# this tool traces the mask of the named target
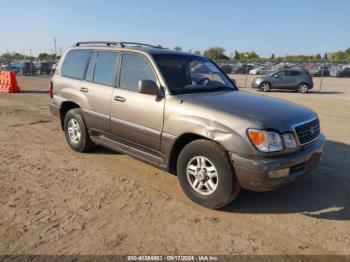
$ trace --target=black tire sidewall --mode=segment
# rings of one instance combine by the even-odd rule
[[[208,140],[197,140],[187,145],[180,153],[177,163],[177,175],[181,186],[186,195],[193,201],[203,206],[214,209],[220,208],[228,204],[232,200],[233,191],[236,190],[236,181],[232,167],[227,154],[220,146],[215,143]],[[214,165],[218,173],[218,186],[214,193],[206,196],[200,194],[194,190],[188,181],[186,173],[186,168],[189,161],[196,156],[203,156],[210,160]]]
[[[84,121],[81,115],[81,110],[79,109],[72,109],[66,113],[64,120],[64,131],[66,140],[69,145],[72,149],[76,151],[81,152],[85,151],[87,148],[88,140],[87,129]],[[80,128],[81,133],[81,137],[79,142],[77,143],[73,143],[70,139],[68,132],[68,124],[71,119],[75,119],[78,123]]]

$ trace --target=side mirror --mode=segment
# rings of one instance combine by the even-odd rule
[[[151,80],[139,80],[138,87],[138,91],[143,94],[154,95],[158,95],[159,93],[159,88],[156,82],[155,82]]]

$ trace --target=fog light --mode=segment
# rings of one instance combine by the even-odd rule
[[[283,169],[271,171],[268,172],[268,176],[271,178],[278,178],[287,177],[289,175],[290,169],[288,168],[284,168],[286,169]]]

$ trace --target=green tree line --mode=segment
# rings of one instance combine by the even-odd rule
[[[33,60],[48,61],[52,61],[57,60],[61,57],[54,54],[40,53],[37,57],[31,56],[26,56],[26,55],[14,52],[15,53],[5,53],[0,56],[1,59],[6,60]]]
[[[311,55],[299,55],[278,57],[273,54],[269,57],[260,57],[257,53],[253,51],[249,52],[240,52],[236,50],[234,53],[229,56],[225,53],[225,49],[221,47],[212,47],[207,49],[203,52],[203,55],[208,58],[214,60],[239,60],[244,61],[248,60],[261,61],[285,61],[283,60],[298,62],[319,61],[326,60],[324,61],[345,62],[350,62],[350,47],[344,51],[339,51],[332,53],[319,54]],[[42,61],[45,60],[50,61],[57,60],[61,57],[55,54],[41,53],[36,57],[32,56],[30,57],[23,54],[17,53],[5,53],[0,56],[1,59],[8,60],[22,60],[29,59],[33,60],[37,59]],[[180,51],[183,49],[177,46],[174,50]],[[194,54],[201,55],[202,53],[199,51],[195,51]]]
[[[203,55],[208,58],[214,60],[237,60],[244,61],[248,60],[261,61],[274,61],[278,62],[283,61],[306,62],[310,61],[314,62],[317,61],[321,61],[346,62],[350,62],[350,47],[344,51],[338,51],[334,53],[324,53],[323,55],[319,54],[311,55],[288,55],[281,57],[277,57],[274,53],[269,57],[260,57],[257,53],[253,51],[249,52],[240,52],[236,50],[234,53],[229,56],[225,55],[225,49],[221,47],[211,47],[203,52]]]

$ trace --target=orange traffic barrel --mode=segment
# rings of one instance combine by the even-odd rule
[[[11,72],[6,71],[2,71],[1,73],[0,71],[0,93],[19,93],[20,91],[20,89],[17,83],[16,76],[15,72],[9,71]]]

